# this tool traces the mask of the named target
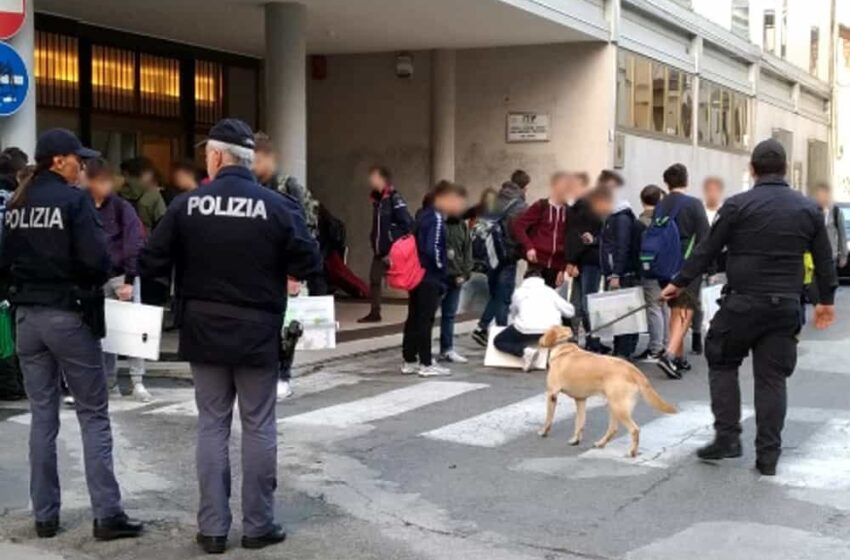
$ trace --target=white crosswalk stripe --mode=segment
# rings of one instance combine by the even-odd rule
[[[776,477],[764,477],[768,482],[798,488],[825,489],[850,489],[850,420],[838,418],[827,421],[797,450],[786,451],[783,455]]]
[[[279,423],[316,425],[343,428],[364,424],[395,416],[470,392],[488,387],[486,384],[461,382],[429,381],[390,391],[375,396],[327,407],[279,420]]]
[[[498,447],[526,435],[536,432],[543,427],[546,411],[546,394],[541,394],[449,425],[426,432],[420,435],[430,439],[481,447]],[[556,422],[573,417],[575,413],[575,405],[562,399],[556,411]],[[604,404],[604,399],[594,398],[588,401],[588,410]]]
[[[295,394],[291,399],[332,389],[338,387],[356,384],[369,379],[358,375],[336,373],[321,371],[303,378],[295,378],[292,382]],[[199,413],[193,396],[179,402],[147,411],[143,414],[174,416],[197,416]]]
[[[709,442],[713,436],[713,417],[709,405],[697,403],[684,403],[677,414],[659,417],[640,427],[640,441],[639,456],[635,458],[627,457],[627,451],[631,444],[631,436],[627,434],[612,441],[604,449],[592,449],[580,455],[581,459],[608,459],[621,461],[638,466],[661,468],[668,468],[685,457],[690,455],[700,446]],[[753,413],[751,408],[745,407],[742,412],[742,421],[746,421]]]

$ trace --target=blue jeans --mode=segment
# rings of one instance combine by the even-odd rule
[[[493,318],[498,326],[507,326],[508,318],[512,295],[515,287],[516,271],[516,263],[510,263],[500,267],[487,273],[488,285],[490,296],[478,325],[481,330],[487,330]]]
[[[449,283],[448,288],[442,300],[441,307],[440,354],[443,354],[453,350],[455,320],[459,305],[462,285],[457,284],[456,278],[449,278]]]

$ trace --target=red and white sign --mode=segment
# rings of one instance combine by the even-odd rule
[[[0,40],[6,40],[16,35],[23,25],[25,18],[25,4],[26,0],[0,0]]]

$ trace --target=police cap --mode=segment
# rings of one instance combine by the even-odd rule
[[[84,159],[90,159],[100,156],[100,152],[84,147],[80,141],[74,133],[66,129],[57,128],[46,131],[38,138],[35,156],[36,160],[43,160],[58,156],[74,154]]]
[[[220,121],[210,129],[207,140],[213,140],[253,150],[255,149],[255,145],[254,134],[250,126],[240,119],[231,118],[227,118]],[[199,143],[199,146],[207,142],[206,141]]]

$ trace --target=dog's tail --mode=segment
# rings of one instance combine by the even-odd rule
[[[638,368],[634,367],[632,369],[634,379],[638,386],[640,392],[645,401],[652,407],[661,412],[668,414],[673,414],[677,412],[676,407],[668,403],[658,394],[644,374]]]

